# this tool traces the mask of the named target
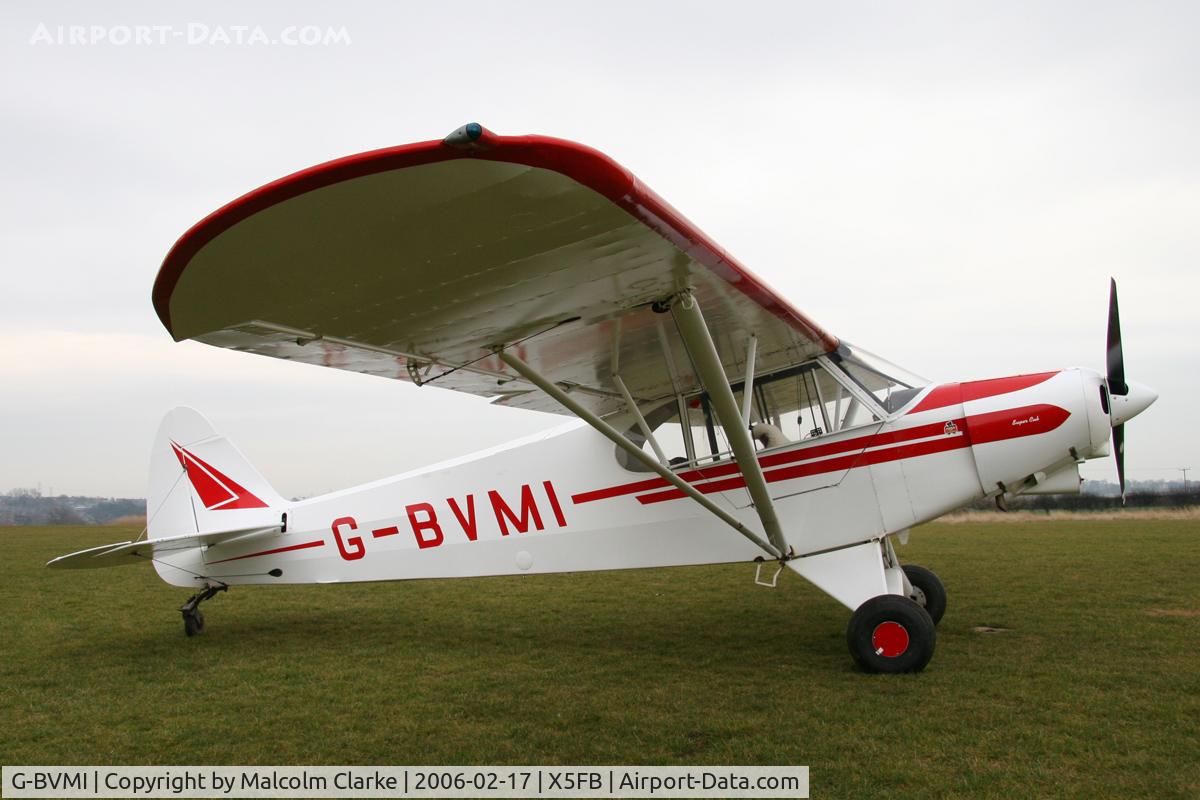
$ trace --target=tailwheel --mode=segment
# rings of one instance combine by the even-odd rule
[[[862,604],[852,615],[847,630],[847,643],[854,660],[864,671],[889,673],[918,672],[924,669],[933,655],[936,643],[936,628],[927,610],[910,598],[889,594],[874,597]]]
[[[179,609],[183,618],[185,636],[192,637],[202,633],[205,628],[205,618],[199,607],[202,602],[211,598],[221,591],[226,591],[229,587],[224,584],[210,584],[188,599]]]
[[[947,604],[947,594],[943,583],[934,572],[924,567],[916,565],[904,565],[903,570],[914,591],[910,597],[927,611],[935,626],[939,623],[945,612]]]
[[[189,613],[183,611],[183,617],[185,633],[189,637],[197,635],[203,631],[205,626],[205,621],[203,613],[198,609]]]

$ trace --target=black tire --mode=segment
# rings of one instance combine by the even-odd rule
[[[184,627],[186,636],[191,637],[198,635],[204,630],[204,619],[202,613],[197,610],[192,612],[183,614]]]
[[[864,671],[890,673],[918,672],[924,669],[932,657],[936,644],[936,629],[931,618],[924,608],[907,597],[889,594],[877,596],[863,603],[852,615],[847,630],[847,643],[854,660]]]
[[[904,565],[903,570],[909,581],[914,587],[920,590],[920,595],[914,599],[925,608],[935,625],[939,624],[945,612],[947,605],[947,593],[944,585],[934,572],[924,567],[916,565]]]

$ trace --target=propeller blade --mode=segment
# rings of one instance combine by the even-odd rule
[[[1118,425],[1113,427],[1112,432],[1114,451],[1122,501],[1122,505],[1125,505],[1126,495],[1126,488],[1124,462],[1124,425]]]
[[[1114,279],[1110,279],[1110,295],[1107,338],[1107,355],[1106,360],[1108,385],[1110,394],[1127,395],[1129,391],[1125,376],[1116,284]]]

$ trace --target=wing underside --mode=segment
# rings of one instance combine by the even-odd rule
[[[257,190],[220,210],[190,230],[168,255],[155,286],[155,308],[174,337],[248,352],[470,392],[508,405],[562,413],[562,408],[506,367],[494,352],[504,346],[564,387],[594,412],[604,416],[625,406],[613,375],[619,374],[639,403],[667,397],[698,386],[688,354],[655,303],[690,288],[700,303],[728,374],[739,374],[750,335],[757,336],[757,372],[794,365],[835,348],[838,342],[782,300],[622,167],[590,148],[546,137],[500,137],[485,131],[468,143],[427,142],[368,153],[312,168]]]

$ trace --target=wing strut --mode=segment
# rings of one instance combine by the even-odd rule
[[[619,374],[614,373],[612,378],[624,397],[629,408],[641,432],[651,446],[659,460],[664,466],[669,466],[669,461],[633,398]]]
[[[754,383],[754,375],[757,345],[757,335],[751,334],[749,342],[746,359],[746,372],[743,387],[742,427],[750,428]]]
[[[496,353],[503,362],[625,451],[640,461],[657,474],[775,558],[782,558],[785,551],[763,539],[710,499],[632,442],[605,421],[576,401],[558,385],[545,377],[524,361],[505,350],[500,350]]]
[[[671,310],[680,334],[688,348],[700,379],[729,441],[757,513],[772,545],[781,554],[788,553],[788,547],[762,472],[748,428],[743,423],[742,411],[738,407],[716,348],[697,301],[689,290],[676,295],[671,304]]]

